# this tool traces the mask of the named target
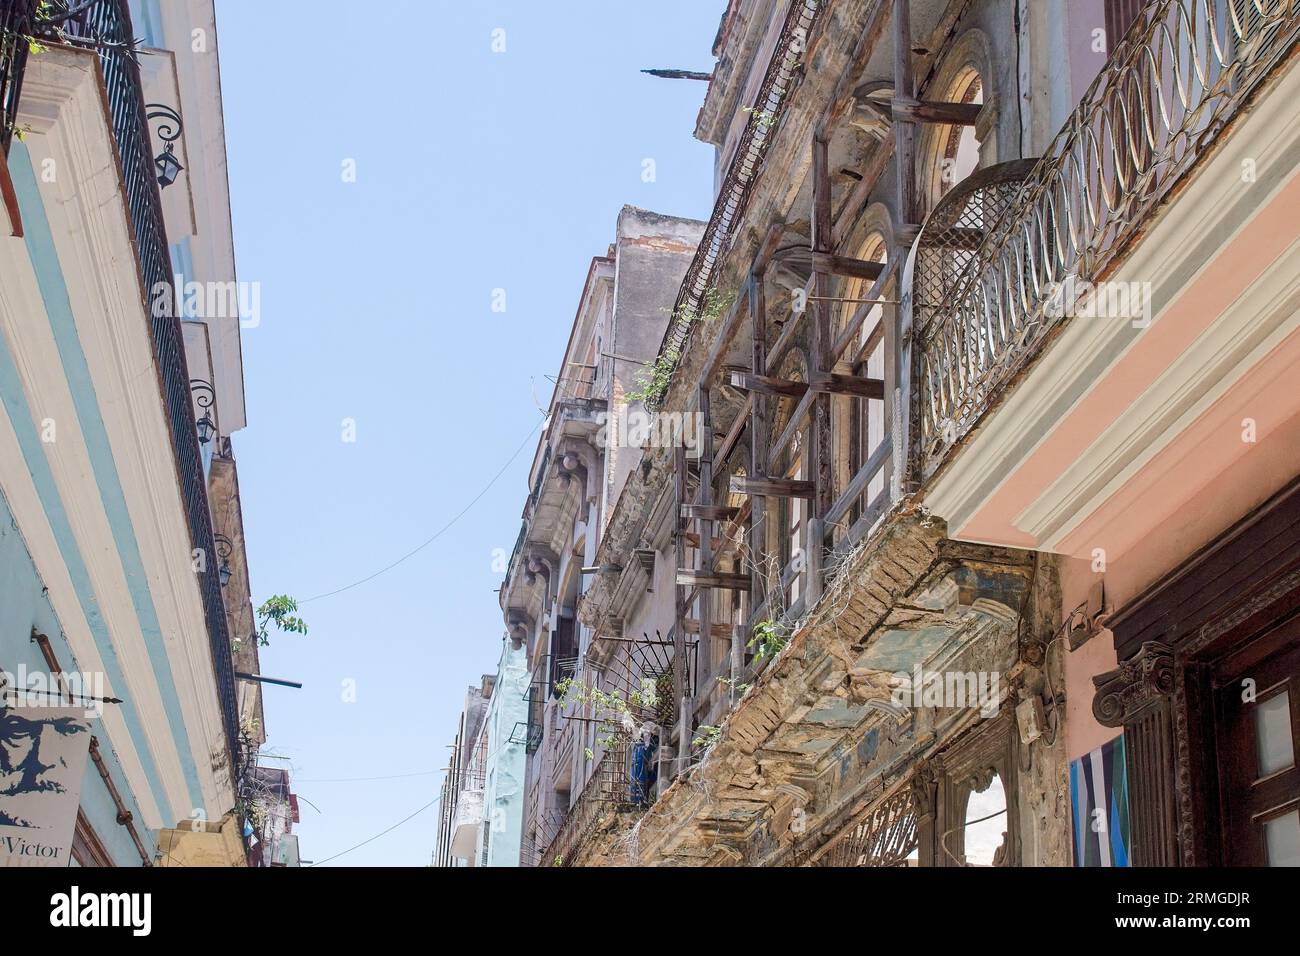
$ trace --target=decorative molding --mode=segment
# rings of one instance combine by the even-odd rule
[[[1249,220],[1269,197],[1266,170],[1292,169],[1300,147],[1300,125],[1291,121],[1289,111],[1300,96],[1300,69],[1292,67],[1243,119],[1240,126],[1173,202],[1157,212],[1147,235],[1105,279],[1115,282],[1144,280],[1159,288],[1155,277],[1181,277],[1177,287],[1183,287],[1206,267],[1205,256],[1195,238],[1236,233],[1235,216],[1245,209]],[[1007,394],[997,409],[984,417],[960,454],[961,467],[944,467],[926,494],[927,503],[958,536],[1015,471],[1005,468],[1006,461],[1022,461],[1085,395],[1106,382],[1090,362],[1079,362],[1079,356],[1112,356],[1111,365],[1144,333],[1131,328],[1128,322],[1081,321],[1068,323],[1025,372],[1018,386]],[[1238,172],[1247,158],[1260,170],[1260,184],[1242,191]],[[1075,467],[1091,468],[1096,462],[1081,448],[1076,462],[1061,466],[1063,475]],[[1077,522],[1068,522],[1051,533],[1056,541]],[[1167,302],[1153,302],[1152,328],[1161,320],[1157,311]],[[1016,524],[1033,518],[1017,517]]]
[[[1175,690],[1174,656],[1172,648],[1160,642],[1144,642],[1138,653],[1131,658],[1120,663],[1120,667],[1092,678],[1096,691],[1093,702],[1093,716],[1104,727],[1119,727],[1136,719],[1153,706],[1169,698]]]

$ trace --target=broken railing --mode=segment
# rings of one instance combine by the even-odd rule
[[[1048,305],[1066,281],[1089,282],[1099,278],[1143,227],[1154,209],[1205,154],[1271,71],[1291,51],[1300,33],[1300,0],[1163,0],[1147,5],[1082,98],[1081,103],[1017,189],[1005,215],[972,232],[973,245],[939,297],[913,288],[916,380],[913,454],[922,479],[935,471],[953,445],[971,429],[996,396],[1028,362],[1061,319]]]

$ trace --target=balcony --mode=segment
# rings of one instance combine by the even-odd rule
[[[584,843],[588,834],[614,814],[644,810],[644,804],[631,800],[633,763],[637,756],[634,745],[626,741],[619,741],[602,754],[572,808],[549,843],[540,853],[539,866],[563,866],[573,864],[572,853]]]
[[[478,788],[468,788],[461,791],[457,802],[450,846],[452,856],[475,862],[479,836],[484,820],[485,795],[480,783]]]
[[[1011,163],[963,182],[935,211],[913,251],[911,301],[915,340],[912,455],[921,481],[934,476],[957,446],[1021,377],[1065,323],[1070,310],[1059,308],[1061,289],[1106,279],[1148,228],[1155,212],[1223,142],[1224,134],[1300,38],[1300,4],[1295,0],[1165,0],[1149,5],[1120,44],[1042,158],[1028,167]]]

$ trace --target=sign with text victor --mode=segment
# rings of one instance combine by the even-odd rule
[[[0,707],[0,866],[68,866],[91,734],[84,708],[66,707]]]

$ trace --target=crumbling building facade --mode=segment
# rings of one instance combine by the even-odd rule
[[[717,200],[655,344],[631,388],[574,394],[555,407],[502,600],[508,626],[535,666],[525,865],[1281,865],[1300,861],[1296,612],[1300,605],[1300,340],[1296,252],[1300,10],[1292,0],[730,0],[695,134],[718,148]],[[652,421],[634,456],[592,440],[621,395]],[[593,341],[581,309],[573,343]],[[571,353],[560,376],[590,366]]]

